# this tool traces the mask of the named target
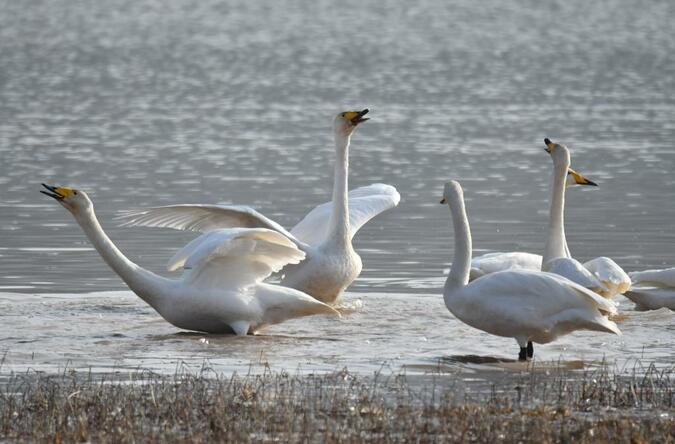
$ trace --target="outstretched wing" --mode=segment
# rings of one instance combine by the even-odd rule
[[[305,253],[298,249],[296,245],[284,235],[276,231],[258,228],[233,228],[212,230],[191,241],[170,259],[167,267],[171,272],[182,267],[188,270],[184,278],[192,284],[208,288],[242,288],[260,282],[289,263],[296,264],[305,258]]]
[[[183,205],[172,205],[139,210],[133,210],[122,212],[117,218],[123,221],[121,226],[135,226],[169,228],[180,230],[194,231],[202,233],[217,229],[238,227],[247,228],[264,228],[277,231],[295,242],[295,237],[279,224],[251,208],[244,206],[235,206],[199,204],[185,204]]]
[[[348,192],[350,229],[352,238],[361,227],[372,218],[384,211],[397,206],[401,197],[394,186],[383,184],[373,184],[368,186],[358,188]],[[332,209],[332,202],[327,202],[316,207],[301,220],[290,232],[298,239],[310,245],[318,245],[325,239],[328,233],[328,225]]]

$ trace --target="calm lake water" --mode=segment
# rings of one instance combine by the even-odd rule
[[[462,370],[510,364],[480,363],[491,358],[515,358],[515,340],[490,336],[459,323],[444,307],[440,291],[454,252],[448,207],[439,205],[443,182],[456,178],[464,185],[476,254],[492,251],[543,251],[551,163],[542,138],[568,143],[574,168],[601,185],[594,189],[569,189],[566,212],[568,242],[578,260],[608,255],[629,271],[675,265],[675,77],[675,4],[668,1],[525,1],[516,3],[430,0],[422,2],[296,1],[265,2],[192,0],[30,1],[0,1],[0,305],[0,353],[3,370],[82,368],[147,368],[172,373],[180,362],[196,368],[206,361],[222,372],[246,370],[250,364],[267,363],[275,369],[331,370],[344,367],[367,374],[383,366],[417,372],[439,363]],[[350,187],[382,182],[396,185],[402,196],[401,206],[372,220],[355,239],[365,270],[344,298],[358,310],[340,319],[306,318],[270,328],[263,337],[232,338],[180,333],[129,292],[90,246],[68,212],[38,192],[40,182],[78,187],[90,193],[104,228],[131,260],[160,273],[169,257],[195,235],[173,231],[118,227],[114,217],[120,210],[174,203],[231,203],[251,205],[290,228],[315,205],[330,199],[333,161],[332,118],[338,111],[370,107],[372,120],[360,127],[352,141]],[[639,314],[620,296],[623,337],[581,332],[536,349],[537,357],[583,367],[606,360],[621,367],[638,359],[664,366],[674,365],[675,313],[665,310]]]

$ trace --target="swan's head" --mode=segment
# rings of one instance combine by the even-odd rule
[[[545,137],[544,142],[546,146],[545,151],[549,153],[553,159],[554,163],[562,161],[567,163],[569,166],[570,160],[570,154],[568,149],[565,145],[552,142],[550,139],[546,138]]]
[[[443,198],[439,203],[444,204],[451,202],[463,201],[463,191],[460,183],[454,180],[452,180],[444,184],[444,189]]]
[[[345,137],[350,136],[359,124],[370,119],[363,117],[369,112],[368,108],[361,111],[349,111],[343,112],[337,115],[334,121],[334,129],[337,134]]]
[[[85,192],[67,187],[55,187],[42,183],[43,187],[47,189],[48,191],[41,190],[40,192],[48,196],[53,198],[72,213],[82,213],[92,208],[93,204]]]
[[[594,186],[598,184],[588,179],[581,174],[570,168],[568,170],[566,181],[566,187],[577,185]]]

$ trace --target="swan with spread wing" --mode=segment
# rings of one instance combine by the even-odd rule
[[[352,134],[359,124],[367,120],[368,108],[361,111],[342,112],[335,117],[333,126],[334,130],[336,160],[332,201],[318,206],[305,216],[290,232],[277,223],[249,207],[216,205],[174,205],[127,212],[121,216],[124,226],[163,227],[205,233],[215,229],[231,227],[265,228],[282,234],[306,254],[305,260],[298,264],[284,267],[282,285],[300,290],[323,302],[331,304],[335,303],[343,292],[360,274],[362,267],[361,259],[352,246],[352,239],[358,230],[373,217],[399,204],[400,196],[395,187],[384,184],[374,184],[348,191],[349,148]]]
[[[331,307],[295,289],[263,283],[264,279],[288,263],[298,263],[306,255],[284,236],[276,231],[262,228],[213,229],[190,242],[169,261],[169,270],[185,269],[181,278],[171,279],[159,276],[137,265],[123,255],[103,230],[96,217],[93,204],[85,192],[67,187],[56,187],[42,184],[47,190],[41,192],[55,199],[72,214],[105,262],[118,274],[131,290],[160,314],[164,319],[178,328],[209,333],[232,333],[243,335],[256,332],[266,326],[294,318],[316,314],[339,314]]]

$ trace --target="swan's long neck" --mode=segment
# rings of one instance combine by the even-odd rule
[[[105,261],[120,277],[128,286],[135,293],[151,306],[156,309],[162,297],[169,297],[162,290],[170,280],[159,276],[137,265],[124,256],[103,230],[92,208],[83,213],[76,214],[75,218],[94,247]]]
[[[329,239],[334,242],[344,245],[348,244],[351,238],[350,233],[348,198],[348,177],[349,155],[350,136],[346,136],[336,133],[335,137],[336,151],[336,161],[334,175],[334,181],[332,201],[332,211],[329,224]]]
[[[468,284],[471,264],[472,244],[470,229],[463,198],[459,197],[448,202],[452,217],[454,232],[454,260],[451,267],[450,273],[445,284],[445,289],[458,289]],[[447,298],[449,292],[445,291],[444,294]]]
[[[569,257],[564,227],[565,184],[566,177],[569,166],[569,162],[564,159],[554,159],[550,204],[549,220],[547,238],[542,263],[542,267],[549,261],[556,258]]]

